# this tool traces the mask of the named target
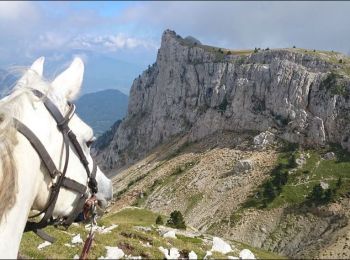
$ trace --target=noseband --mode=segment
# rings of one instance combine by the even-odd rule
[[[42,143],[34,133],[25,125],[15,118],[14,120],[16,128],[31,144],[38,154],[53,180],[52,187],[51,185],[49,199],[44,209],[34,216],[31,217],[36,217],[44,213],[44,217],[38,222],[27,221],[24,231],[33,231],[46,240],[53,240],[40,230],[49,225],[61,225],[67,227],[71,225],[78,215],[82,211],[89,196],[89,189],[92,196],[98,192],[96,179],[97,165],[93,160],[92,172],[89,168],[89,164],[81,146],[77,140],[76,136],[69,127],[68,124],[75,111],[75,105],[68,102],[69,110],[66,116],[63,116],[55,104],[46,96],[38,90],[32,90],[33,94],[42,100],[46,108],[56,122],[58,130],[62,133],[65,150],[65,163],[62,171],[58,170],[54,162]],[[79,197],[77,206],[68,217],[63,217],[53,218],[53,211],[55,207],[59,193],[62,187],[78,193]],[[67,171],[69,160],[69,152],[70,144],[75,151],[86,171],[88,179],[87,186],[65,176]]]

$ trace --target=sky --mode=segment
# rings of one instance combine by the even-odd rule
[[[60,61],[67,53],[71,54],[78,50],[97,54],[146,68],[147,64],[152,64],[155,60],[162,33],[166,29],[174,30],[183,37],[190,35],[198,39],[205,44],[234,49],[250,49],[256,47],[267,48],[279,48],[295,46],[303,48],[339,51],[350,55],[350,2],[279,2],[207,1],[184,2],[168,1],[145,1],[73,2],[8,2],[0,1],[0,67],[5,67],[11,65],[28,65],[29,62],[42,55],[48,56],[48,62]]]

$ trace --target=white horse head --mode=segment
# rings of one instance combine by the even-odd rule
[[[38,58],[18,82],[11,94],[0,101],[0,242],[1,257],[16,258],[23,231],[31,211],[41,211],[47,204],[53,181],[43,164],[41,159],[28,140],[15,129],[11,119],[16,118],[30,129],[40,140],[50,155],[58,169],[62,169],[65,162],[65,148],[62,134],[58,130],[56,122],[45,107],[42,101],[32,93],[32,89],[38,90],[46,95],[57,107],[64,116],[69,109],[68,102],[72,101],[78,96],[82,83],[84,71],[84,64],[80,58],[75,58],[70,66],[50,83],[43,81],[42,77],[44,58]],[[74,132],[92,171],[93,162],[90,153],[90,146],[94,138],[92,129],[81,120],[75,113],[68,123],[70,129]],[[79,194],[71,190],[62,188],[59,194],[53,213],[54,217],[66,217],[75,209]],[[86,171],[74,149],[69,145],[70,155],[66,176],[83,185],[87,185],[88,177]],[[112,197],[112,183],[98,168],[96,176],[99,191],[97,197],[104,206]]]

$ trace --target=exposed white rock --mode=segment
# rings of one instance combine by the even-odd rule
[[[140,256],[136,256],[128,255],[123,258],[128,259],[136,259],[134,260],[138,259],[142,259],[142,257]]]
[[[134,228],[141,231],[146,232],[148,232],[152,231],[152,228],[150,227],[136,226]]]
[[[80,258],[79,255],[75,254],[73,258],[74,259],[79,259]]]
[[[256,259],[253,253],[248,249],[242,249],[244,250],[240,251],[239,258],[242,259]]]
[[[148,242],[144,243],[141,241],[139,242],[143,245],[142,246],[150,248],[153,246]]]
[[[214,251],[219,252],[223,254],[226,254],[232,251],[232,249],[230,245],[226,242],[220,238],[218,237],[214,237],[213,239],[213,243],[211,251]]]
[[[167,232],[162,236],[165,238],[176,238],[176,234],[174,230],[171,230]]]
[[[295,159],[295,163],[299,166],[297,167],[300,168],[306,163],[308,157],[303,153],[301,153],[299,158]]]
[[[309,142],[322,145],[323,144],[325,143],[326,139],[324,124],[322,119],[318,117],[314,117],[311,121],[310,125],[309,136],[310,137]]]
[[[83,241],[79,233],[78,235],[74,236],[71,241],[72,245],[73,244],[83,243]]]
[[[227,259],[241,259],[239,257],[231,256],[227,256]]]
[[[108,227],[102,226],[97,226],[97,225],[92,227],[92,230],[101,234],[104,234],[109,233],[114,229],[118,227],[118,225],[114,224],[112,224],[112,225]],[[85,229],[88,231],[90,231],[91,228],[91,224],[87,224],[86,226],[85,224]]]
[[[321,186],[323,190],[325,190],[329,188],[329,184],[325,182],[321,181],[320,183],[320,187]]]
[[[41,250],[42,249],[46,247],[51,245],[51,243],[47,241],[44,242],[38,245],[37,249]]]
[[[206,254],[203,259],[208,259],[211,255],[212,257],[212,252],[211,251],[207,251]]]
[[[159,249],[164,255],[166,259],[178,259],[180,256],[179,250],[176,248],[172,248],[168,249],[164,248],[161,246],[160,245]]]
[[[104,234],[109,233],[114,229],[118,227],[118,225],[113,224],[109,227],[105,228],[100,231],[101,234]]]
[[[125,255],[122,249],[115,247],[105,246],[105,247],[107,250],[106,256],[104,257],[102,256],[97,259],[121,259]]]
[[[255,148],[261,149],[266,147],[268,145],[272,143],[273,143],[274,139],[275,139],[275,135],[272,133],[268,131],[264,131],[266,132],[262,132],[258,135],[254,137],[253,141]]]
[[[65,243],[64,246],[69,247],[75,247],[75,246],[68,243]]]
[[[197,255],[194,251],[190,251],[189,256],[188,256],[190,260],[195,260],[199,257]]]

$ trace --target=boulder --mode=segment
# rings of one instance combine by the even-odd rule
[[[275,138],[275,135],[272,133],[268,131],[264,131],[266,132],[261,132],[259,135],[255,136],[253,140],[254,146],[255,148],[262,149],[264,148],[273,142]]]
[[[336,159],[336,156],[334,152],[329,152],[325,154],[324,157],[325,160],[332,160]]]
[[[246,160],[240,160],[236,163],[234,167],[234,171],[236,174],[247,173],[254,169],[254,164],[252,160],[248,160],[248,159]]]
[[[232,249],[230,245],[226,242],[220,238],[218,237],[214,237],[213,239],[213,243],[211,251],[215,251],[224,254],[226,254],[232,251]]]
[[[248,249],[244,249],[240,252],[239,257],[241,259],[256,259],[253,253]]]

